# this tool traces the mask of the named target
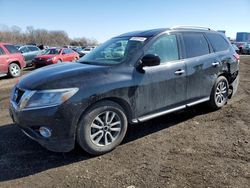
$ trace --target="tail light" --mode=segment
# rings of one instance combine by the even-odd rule
[[[240,59],[240,55],[236,53],[235,52],[234,56],[237,60],[238,62]]]

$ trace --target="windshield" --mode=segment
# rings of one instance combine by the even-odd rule
[[[47,55],[50,54],[59,54],[61,50],[62,49],[47,49],[43,54]]]
[[[122,37],[120,38],[115,38],[111,39],[93,50],[88,54],[81,58],[79,61],[81,63],[95,64],[108,65],[118,64],[122,63],[132,56],[137,50],[141,48],[147,38],[141,37]]]

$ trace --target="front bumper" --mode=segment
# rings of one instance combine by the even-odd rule
[[[57,106],[40,109],[26,110],[18,110],[14,102],[11,101],[9,111],[11,116],[13,120],[18,126],[27,136],[36,141],[41,145],[49,150],[56,152],[68,152],[74,148],[75,140],[74,130],[76,130],[72,126],[72,119],[64,115],[60,109],[60,106]],[[39,128],[42,126],[49,128],[52,132],[52,136],[48,138],[43,137],[39,132]]]
[[[47,60],[37,61],[33,60],[32,63],[36,66],[43,66],[50,65],[56,63],[53,61],[45,61]]]

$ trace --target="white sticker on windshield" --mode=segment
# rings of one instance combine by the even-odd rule
[[[133,37],[131,38],[130,39],[130,40],[135,41],[143,42],[148,38],[142,37]]]

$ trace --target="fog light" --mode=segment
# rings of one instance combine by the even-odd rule
[[[51,137],[52,134],[50,129],[49,129],[45,127],[41,127],[39,128],[39,132],[43,137],[47,138]]]

